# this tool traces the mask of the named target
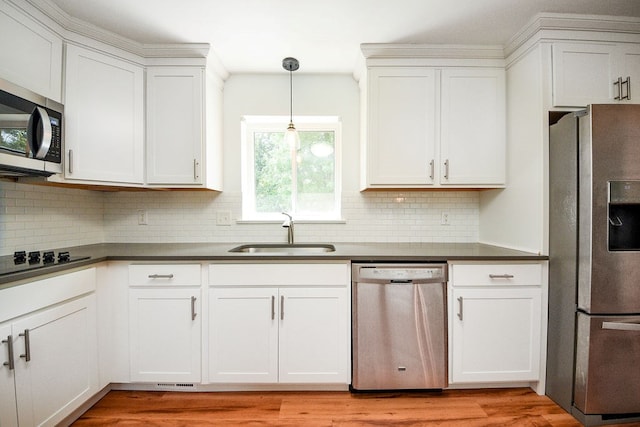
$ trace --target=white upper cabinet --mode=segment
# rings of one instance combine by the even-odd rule
[[[553,106],[558,107],[583,107],[592,103],[636,102],[640,97],[632,97],[631,88],[636,82],[640,82],[640,45],[634,44],[599,43],[572,43],[558,42],[553,44],[552,51]]]
[[[148,67],[147,72],[147,183],[155,185],[200,186],[204,183],[204,169],[206,165],[203,164],[204,134],[203,118],[204,114],[204,69],[200,67]]]
[[[143,68],[130,62],[86,48],[68,44],[66,49],[65,110],[66,128],[65,132],[66,156],[65,178],[69,180],[83,180],[105,182],[143,184],[144,120],[144,105]]]
[[[505,113],[505,72],[503,67],[466,61],[463,66],[451,66],[443,59],[443,66],[422,66],[405,59],[397,62],[410,65],[397,66],[387,63],[368,65],[367,71],[365,127],[363,131],[363,189],[384,188],[424,188],[439,187],[486,188],[503,187],[505,183],[506,118]]]
[[[492,186],[505,184],[506,148],[505,74],[503,69],[489,68],[456,68],[442,70],[441,121],[441,137],[440,141],[441,153],[441,185],[451,185]]]
[[[2,1],[0,5],[0,65],[0,77],[13,83],[56,101],[61,102],[62,68],[62,38],[37,21],[16,9],[10,3]]]
[[[367,157],[367,184],[371,186],[402,185],[431,185],[435,184],[436,130],[436,117],[438,76],[435,69],[402,67],[379,67],[369,71],[369,95]]]

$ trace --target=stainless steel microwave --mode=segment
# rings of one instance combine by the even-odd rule
[[[62,173],[63,133],[63,105],[4,80],[0,79],[0,176],[50,176],[57,173]]]

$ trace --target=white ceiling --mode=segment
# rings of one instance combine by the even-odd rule
[[[68,14],[141,43],[209,43],[229,73],[260,72],[282,72],[281,59],[292,55],[300,60],[300,72],[327,72],[352,73],[360,54],[359,45],[365,43],[479,44],[503,45],[539,12],[573,13],[640,17],[640,0],[49,0]]]

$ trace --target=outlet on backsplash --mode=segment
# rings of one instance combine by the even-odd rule
[[[219,226],[228,226],[232,225],[231,215],[231,211],[217,211],[216,214],[216,225]]]
[[[449,212],[442,212],[441,215],[441,225],[450,225],[450,216]]]
[[[148,223],[148,218],[147,211],[142,209],[137,211],[138,225],[147,225]]]

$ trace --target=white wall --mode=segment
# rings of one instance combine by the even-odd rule
[[[507,70],[507,189],[482,192],[480,198],[480,242],[509,247],[536,253],[544,253],[546,249],[546,190],[546,156],[545,139],[546,123],[544,119],[543,78],[543,55],[539,45],[522,58],[510,65]]]
[[[106,242],[217,242],[286,241],[286,233],[279,223],[234,223],[230,226],[216,226],[216,213],[221,210],[231,212],[234,219],[241,216],[240,141],[240,116],[245,115],[289,115],[289,74],[281,75],[233,75],[225,82],[224,93],[224,192],[188,191],[111,192],[101,193],[83,190],[52,188],[0,182],[3,207],[0,213],[1,255],[18,250],[41,249],[45,247]],[[343,164],[342,203],[344,223],[299,223],[296,228],[297,241],[368,242],[476,242],[479,235],[479,191],[375,191],[360,193],[359,188],[359,90],[357,82],[349,75],[312,75],[296,72],[294,76],[294,115],[336,115],[342,118],[342,152]],[[21,219],[22,210],[13,209],[30,192],[38,200],[39,210],[29,210],[27,219]],[[78,222],[79,226],[66,226],[52,234],[48,220],[52,218],[67,218],[65,225]],[[137,212],[140,208],[148,212],[148,225],[137,225]],[[442,211],[450,213],[451,226],[439,225]]]

